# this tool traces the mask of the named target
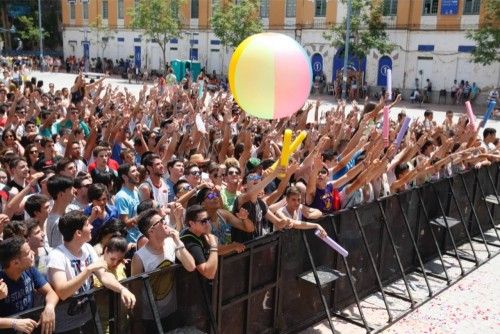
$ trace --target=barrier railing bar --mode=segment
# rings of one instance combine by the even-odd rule
[[[422,273],[425,281],[428,288],[429,293],[429,297],[430,296],[434,295],[430,286],[422,259],[417,245],[412,231],[405,211],[401,202],[401,198],[399,194],[395,194],[398,200],[399,206],[402,213],[404,224],[405,224],[409,234],[412,243],[417,256],[417,259],[422,270]]]
[[[222,331],[222,297],[223,289],[219,288],[224,285],[223,284],[223,275],[222,275],[224,268],[225,258],[221,256],[219,256],[217,276],[218,277],[217,294],[217,324],[219,331]]]
[[[439,275],[434,275],[446,280],[449,285],[451,281],[448,275],[448,274],[441,251],[435,234],[432,225],[431,225],[429,216],[424,202],[422,198],[422,188],[421,187],[417,189],[417,196],[419,200],[420,205],[424,214],[424,220],[426,224],[429,229],[438,254],[438,256],[442,265],[443,271],[445,275],[445,278]]]
[[[496,197],[498,202],[500,203],[500,198],[497,191],[496,187],[493,181],[492,177],[490,173],[489,168],[486,168],[486,171],[491,184]]]
[[[488,254],[488,258],[492,257],[491,256],[490,248],[486,245],[490,244],[490,243],[486,241],[483,230],[478,217],[474,204],[474,198],[471,199],[471,197],[467,186],[464,177],[462,173],[461,172],[460,176],[469,204],[471,207],[470,222],[472,223],[473,219],[474,219],[477,225],[482,239],[485,245]]]
[[[480,261],[479,260],[475,251],[471,237],[471,236],[467,228],[467,226],[465,222],[464,215],[463,215],[459,204],[456,198],[452,183],[451,178],[448,178],[448,183],[451,194],[451,196],[455,204],[460,217],[460,221],[464,228],[465,233],[468,241],[471,247],[472,252],[474,257],[476,261],[476,266],[478,266]],[[448,211],[449,213],[449,208]]]
[[[327,317],[330,328],[332,331],[332,333],[335,333],[335,329],[332,321],[332,317],[330,313],[329,306],[323,293],[321,283],[317,272],[316,267],[310,248],[307,238],[304,231],[301,231],[303,243],[304,243],[308,257],[312,270],[315,280],[317,289],[321,299],[325,313]]]
[[[274,312],[273,327],[275,332],[277,332],[279,328],[279,319],[281,312],[281,285],[282,255],[282,250],[283,242],[282,233],[279,233],[278,243],[277,248],[278,246],[277,257],[277,266],[275,279],[276,285],[274,289]]]
[[[252,292],[253,276],[253,267],[254,253],[256,250],[255,246],[250,249],[249,267],[248,274],[248,288],[246,298],[246,317],[244,321],[245,321],[245,332],[249,334],[250,328],[250,322],[251,304],[250,306],[251,300],[249,296],[250,296]],[[275,281],[274,284],[276,283]]]
[[[487,168],[486,171],[494,192],[497,199],[497,203],[500,203],[500,198],[497,191],[497,188],[493,182],[493,180],[489,170],[489,168]],[[496,205],[492,203],[492,214],[493,220],[495,223],[495,215]],[[498,168],[497,171],[498,172]],[[498,173],[496,174],[498,175]]]
[[[109,290],[108,295],[109,305],[108,307],[109,311],[109,315],[113,316],[108,318],[108,323],[109,329],[111,334],[117,334],[121,331],[119,331],[119,327],[120,321],[116,320],[118,319],[116,318],[120,316],[118,304],[117,305],[116,298],[117,294],[116,294]]]
[[[221,309],[224,310],[234,305],[242,302],[269,289],[277,287],[277,283],[275,282],[271,282],[273,283],[269,283],[265,284],[253,289],[251,293],[245,293],[231,298],[221,306]]]
[[[210,326],[213,331],[214,334],[216,334],[219,332],[217,328],[216,322],[213,310],[211,305],[210,298],[207,291],[206,286],[203,282],[203,278],[202,278],[200,273],[197,273],[198,279],[203,296],[203,298],[206,310],[209,317]]]
[[[442,206],[442,204],[439,198],[439,194],[438,194],[436,189],[435,188],[434,183],[431,183],[431,187],[436,198],[438,203],[438,207],[440,208],[441,213],[443,217],[444,222],[446,226],[445,230],[446,230],[449,236],[452,243],[453,249],[459,265],[461,271],[461,275],[464,275],[465,272],[461,262],[460,258],[454,237],[452,233],[447,219],[446,220],[446,215]],[[449,252],[445,252],[445,254],[450,255]]]
[[[358,227],[361,233],[362,239],[366,250],[369,256],[370,261],[373,269],[375,273],[377,283],[382,296],[383,301],[388,314],[389,320],[387,321],[391,322],[393,317],[388,304],[384,290],[383,285],[381,281],[373,255],[371,251],[363,228],[361,222],[357,208],[353,208],[353,209]]]
[[[411,302],[411,306],[412,308],[415,302],[413,299],[405,273],[404,269],[402,265],[398,251],[395,243],[394,238],[390,229],[387,222],[385,212],[382,206],[381,200],[377,200],[378,206],[381,213],[383,219],[382,220],[388,235],[390,242],[392,248],[400,271],[406,289],[408,294],[409,300]],[[385,293],[389,294],[388,292]]]
[[[271,239],[273,240],[268,241],[265,243],[260,243],[257,245],[248,244],[247,247],[247,251],[241,252],[243,253],[231,254],[223,257],[225,262],[228,263],[234,262],[242,258],[248,257],[250,256],[250,252],[252,249],[256,251],[254,252],[259,252],[260,249],[264,249],[268,247],[269,247],[270,244],[278,244],[278,239],[276,238]]]
[[[358,293],[355,285],[353,279],[351,271],[347,261],[347,258],[340,256],[342,259],[349,281],[350,286],[353,293],[358,310],[364,326],[367,332],[370,332],[372,328],[368,324],[364,315],[361,305]],[[333,214],[330,218],[330,224],[333,229],[333,236],[338,240],[338,233],[335,222]],[[347,321],[354,322],[351,319]],[[336,312],[336,315],[339,316],[338,312]],[[345,316],[341,318],[346,318]]]
[[[487,202],[485,202],[485,194],[482,186],[479,179],[478,175],[478,171],[476,168],[474,171],[475,179],[480,191],[482,201],[484,201],[485,203],[489,218],[490,223],[496,235],[498,240],[500,241],[500,237],[496,228],[496,226],[494,220],[492,216],[488,204],[487,206]]]
[[[88,295],[92,317],[94,321],[94,329],[96,334],[103,334],[102,324],[101,321],[95,300],[91,294],[88,294]]]
[[[158,332],[158,334],[162,334],[164,333],[160,317],[155,301],[153,292],[149,280],[149,275],[146,274],[140,277],[143,281],[144,287],[146,291],[149,304],[151,308],[151,310]]]

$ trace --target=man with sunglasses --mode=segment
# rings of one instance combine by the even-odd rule
[[[138,227],[141,232],[148,240],[144,247],[142,247],[134,254],[131,265],[131,272],[132,276],[155,270],[156,269],[169,267],[178,259],[187,271],[194,271],[195,267],[195,263],[193,258],[179,237],[179,233],[168,225],[158,209],[148,209],[140,214],[138,218]],[[172,272],[166,272],[150,280],[153,292],[159,313],[162,318],[162,324],[165,331],[176,328],[178,323],[179,317],[175,312],[177,308],[176,296],[175,277]],[[141,317],[146,328],[146,333],[153,333],[157,332],[155,322],[149,306],[146,295],[142,300],[142,313]]]
[[[196,204],[196,205],[191,206],[186,210],[185,221],[188,228],[181,233],[181,239],[189,252],[193,256],[197,270],[201,275],[210,280],[214,279],[217,271],[218,263],[218,242],[216,237],[211,232],[210,218],[206,210],[200,205]]]
[[[227,171],[225,177],[224,175],[225,186],[222,187],[221,192],[221,196],[224,208],[225,209],[231,212],[233,211],[234,203],[236,199],[240,194],[239,189],[241,171],[238,166],[234,166],[226,166]]]

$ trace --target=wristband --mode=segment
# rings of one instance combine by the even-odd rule
[[[175,248],[175,252],[179,251],[185,248],[185,246],[183,245],[181,246],[179,246]]]
[[[13,319],[11,325],[12,328],[15,332],[16,330],[16,321],[17,320]]]
[[[218,248],[216,247],[212,247],[208,250],[211,252],[218,252]]]

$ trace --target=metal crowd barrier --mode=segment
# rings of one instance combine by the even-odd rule
[[[162,316],[156,308],[154,286],[158,289],[158,281],[170,275],[175,276],[177,299],[176,319],[186,332],[229,333],[294,333],[328,317],[330,327],[334,330],[333,319],[338,318],[365,329],[369,332],[381,330],[367,320],[361,300],[375,293],[380,294],[387,317],[387,326],[407,313],[394,311],[387,299],[391,297],[410,303],[408,312],[442,291],[434,291],[429,279],[437,279],[449,286],[498,253],[500,248],[500,239],[497,226],[500,221],[495,209],[499,202],[499,165],[494,164],[488,167],[469,171],[437,181],[354,208],[340,211],[318,221],[336,241],[349,251],[349,256],[344,258],[325,246],[312,232],[291,231],[279,232],[254,240],[248,244],[246,252],[220,257],[217,278],[210,284],[196,273],[187,273],[178,265],[130,278],[123,282],[139,297],[136,308],[131,313],[124,309],[117,294],[105,289],[96,289],[86,293],[94,319],[94,333],[144,333],[148,331],[138,315],[144,307],[149,308],[155,331],[162,333]],[[423,301],[416,298],[408,276],[413,273],[419,274],[425,283],[427,299]],[[460,269],[459,277],[451,277],[446,257],[455,259]],[[16,316],[37,318],[43,308],[39,307]],[[401,279],[404,287],[401,292],[389,291],[387,286]],[[353,304],[358,312],[359,317],[349,317],[342,311]],[[485,249],[488,258],[481,260],[478,256],[478,244]],[[432,270],[426,267],[426,262],[435,259],[437,264]],[[474,266],[465,266],[466,261]]]

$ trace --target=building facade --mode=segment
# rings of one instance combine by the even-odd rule
[[[484,91],[500,85],[500,63],[487,66],[477,65],[470,62],[474,43],[466,38],[467,31],[478,27],[485,17],[485,7],[480,0],[382,0],[384,4],[384,20],[387,24],[389,39],[397,46],[391,54],[383,55],[373,49],[365,59],[353,59],[349,62],[364,73],[364,79],[369,86],[384,86],[386,82],[386,69],[392,68],[393,87],[408,90],[414,89],[417,79],[420,85],[428,79],[432,80],[434,91],[445,89],[449,91],[455,79],[475,82]],[[131,18],[128,14],[138,0],[62,0],[64,56],[74,55],[81,58],[85,54],[92,58],[103,57],[114,59],[133,58],[138,65],[152,69],[160,69],[161,49],[138,30],[131,30]],[[311,57],[311,64],[314,73],[324,72],[329,83],[334,80],[337,72],[343,65],[342,50],[336,50],[322,35],[332,25],[341,23],[347,12],[347,6],[339,0],[261,0],[260,16],[266,30],[287,34],[301,43]],[[215,7],[228,0],[187,0],[180,11],[185,28],[180,38],[171,40],[167,48],[167,59],[185,59],[198,60],[209,72],[226,73],[232,51],[223,46],[210,28],[210,19]],[[102,28],[91,28],[98,17],[102,19]]]

